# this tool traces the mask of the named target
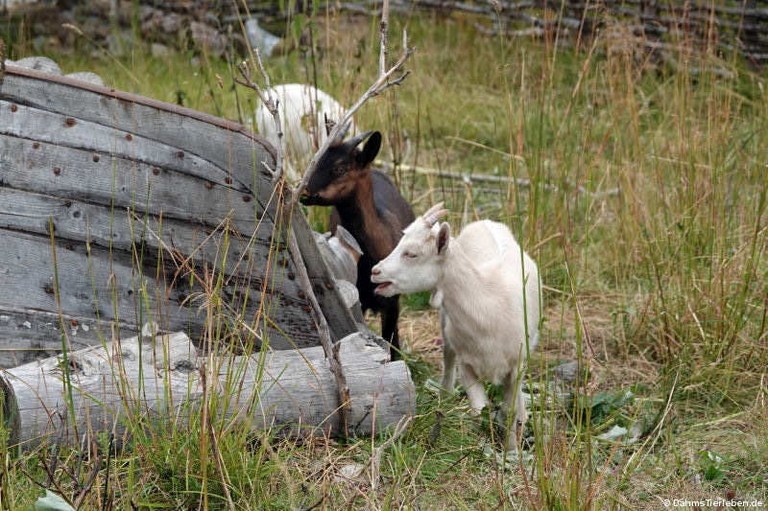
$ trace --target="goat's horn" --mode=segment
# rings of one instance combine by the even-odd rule
[[[426,212],[422,216],[425,223],[428,227],[431,227],[437,223],[441,219],[447,215],[450,212],[442,206],[445,204],[441,202],[433,206]]]
[[[351,126],[352,122],[348,120],[348,122],[341,126],[339,133],[334,139],[334,143],[338,144],[342,143]],[[330,135],[333,130],[336,126],[337,122],[332,119],[328,119],[326,115],[326,123],[327,135],[331,136]]]
[[[367,131],[360,134],[348,140],[345,145],[352,148],[356,147],[370,136],[374,131]],[[349,125],[345,128],[349,130]]]

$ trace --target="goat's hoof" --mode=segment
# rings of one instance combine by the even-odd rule
[[[470,415],[474,417],[480,416],[483,412],[483,410],[487,407],[485,406],[481,407],[477,408],[479,407],[470,406],[469,411]]]

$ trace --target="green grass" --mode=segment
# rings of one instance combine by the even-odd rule
[[[500,460],[493,419],[470,416],[462,396],[442,397],[431,392],[428,380],[440,374],[425,345],[437,333],[434,316],[412,332],[409,362],[418,385],[417,414],[409,430],[384,453],[376,493],[365,478],[338,481],[341,466],[368,463],[373,449],[388,438],[296,441],[238,431],[228,434],[194,420],[183,432],[168,427],[146,433],[107,461],[77,450],[53,452],[50,447],[17,455],[3,440],[3,507],[25,509],[43,491],[31,481],[47,482],[46,467],[59,460],[53,478],[67,498],[73,498],[83,480],[67,475],[83,464],[81,475],[96,465],[97,479],[85,498],[86,508],[102,509],[102,489],[110,488],[115,509],[226,508],[225,487],[240,509],[376,508],[437,509],[659,509],[659,498],[763,498],[768,494],[768,410],[766,406],[768,354],[767,170],[768,110],[764,77],[725,57],[678,55],[678,69],[654,63],[633,49],[618,51],[605,35],[579,52],[546,41],[506,40],[477,35],[471,19],[422,16],[393,18],[391,55],[397,54],[400,30],[407,26],[415,51],[406,83],[365,106],[358,117],[358,125],[383,130],[387,143],[381,157],[387,163],[406,158],[396,170],[402,190],[419,212],[440,199],[448,202],[456,227],[464,218],[489,217],[506,221],[538,262],[546,289],[542,348],[531,358],[527,383],[538,387],[529,425],[529,457],[522,463]],[[232,64],[189,51],[155,59],[138,48],[126,57],[54,55],[66,71],[93,70],[113,86],[248,123],[254,104],[253,94],[232,85]],[[269,60],[268,69],[274,82],[301,81],[316,74],[319,87],[350,104],[376,73],[376,21],[332,17],[328,23],[318,17],[321,50],[313,63],[296,51]],[[590,370],[572,386],[576,398],[553,402],[552,369],[560,361],[578,359]],[[411,165],[454,172],[530,179],[530,186],[457,182],[414,173]],[[597,438],[615,426],[638,429],[634,443]],[[423,317],[424,297],[408,298],[406,319]],[[226,477],[204,445],[214,437]]]

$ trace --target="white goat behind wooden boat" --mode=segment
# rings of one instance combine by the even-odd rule
[[[310,85],[293,83],[277,85],[267,91],[277,98],[285,151],[284,174],[290,182],[298,181],[312,156],[323,143],[327,137],[326,121],[338,122],[346,112],[346,108],[328,94]],[[280,143],[274,120],[266,106],[261,103],[254,112],[257,131],[276,147]],[[354,134],[356,130],[354,123],[350,126],[349,134]]]

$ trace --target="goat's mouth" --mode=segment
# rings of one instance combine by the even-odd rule
[[[378,284],[374,290],[375,294],[386,296],[390,296],[394,294],[393,287],[393,282],[389,281],[385,281]]]

